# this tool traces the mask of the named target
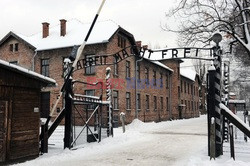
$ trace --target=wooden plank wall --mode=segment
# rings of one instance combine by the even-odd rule
[[[9,102],[0,100],[0,161],[5,161],[6,155],[6,145],[7,129],[6,131],[7,125],[7,116],[6,116],[8,108],[8,103]]]
[[[40,108],[40,94],[41,82],[32,78],[30,78],[24,75],[11,71],[0,66],[0,100],[4,101],[8,101],[9,105],[8,116],[8,131],[7,140],[5,144],[7,151],[6,155],[8,160],[16,159],[34,156],[39,156],[39,129],[40,117],[39,113],[34,113],[34,107]],[[0,125],[0,132],[2,129]]]
[[[14,93],[13,98],[13,103],[12,107],[13,107],[11,122],[11,129],[10,152],[10,159],[14,159],[31,156],[38,156],[39,152],[39,120],[40,116],[38,112],[34,112],[34,108],[37,107],[39,108],[39,103],[40,95],[39,91],[33,89],[23,88],[15,88],[13,92]]]

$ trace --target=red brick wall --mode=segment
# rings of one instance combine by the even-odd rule
[[[181,104],[182,104],[186,105],[181,109],[183,118],[187,118],[198,117],[199,115],[199,84],[197,76],[195,80],[195,81],[190,80],[185,77],[181,76],[182,85],[181,98]],[[185,84],[186,86],[186,93],[185,90]]]
[[[162,60],[164,61],[160,61],[175,71],[173,73],[172,75],[170,88],[171,90],[171,111],[171,118],[176,119],[180,118],[179,117],[179,109],[180,99],[178,95],[178,87],[180,87],[180,71],[179,73],[180,65],[181,61],[177,60]]]
[[[27,45],[23,43],[25,42],[21,42],[14,38],[15,37],[10,37],[9,39],[0,46],[0,59],[10,62],[17,61],[19,65],[23,67],[31,70],[32,68],[32,59],[34,55],[34,51],[27,46]],[[18,43],[18,51],[13,51],[15,52],[10,51],[10,44],[15,44]]]

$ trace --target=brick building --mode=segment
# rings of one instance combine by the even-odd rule
[[[194,71],[187,69],[185,70],[181,70],[181,78],[180,93],[178,93],[180,99],[179,116],[180,118],[184,117],[185,118],[198,117],[199,115],[200,97],[199,93],[200,83],[199,76]]]
[[[158,121],[171,119],[186,118],[194,117],[198,116],[198,104],[199,100],[198,91],[200,83],[197,74],[193,80],[180,74],[180,66],[181,60],[173,60],[151,61],[135,56],[127,56],[124,60],[114,65],[110,65],[112,71],[113,93],[113,101],[114,115],[115,119],[119,119],[118,117],[120,112],[125,112],[127,123],[131,122],[137,115],[141,121]],[[81,45],[86,34],[90,24],[84,24],[76,20],[65,21],[63,18],[58,25],[51,28],[49,23],[42,23],[42,32],[29,37],[11,32],[6,35],[0,42],[0,59],[16,64],[50,77],[57,81],[58,86],[44,89],[41,97],[42,101],[42,117],[47,117],[59,93],[64,80],[63,75],[63,63],[65,58],[69,57],[74,45]],[[121,27],[111,21],[104,21],[96,24],[83,53],[83,58],[100,55],[108,55],[116,53],[122,49],[132,45],[140,45],[140,42],[135,42],[133,35]],[[105,70],[107,65],[101,66],[91,66],[73,72],[73,79],[92,83],[98,81],[105,82]],[[74,87],[77,93],[99,96],[102,88],[91,87],[87,85],[83,85]],[[181,82],[189,84],[190,94],[180,93],[181,88],[184,88]],[[63,106],[63,99],[59,104],[57,110],[61,110]],[[107,63],[113,63],[115,59],[107,58]],[[180,107],[185,105],[185,111],[180,112]],[[184,98],[188,98],[186,103],[190,102],[192,104],[185,104]],[[138,67],[136,71],[136,63]]]

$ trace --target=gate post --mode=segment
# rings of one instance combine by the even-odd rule
[[[222,125],[223,120],[223,116],[222,116],[219,104],[221,103],[221,54],[222,50],[220,48],[219,43],[222,39],[222,36],[218,33],[217,33],[213,35],[212,39],[216,44],[216,46],[214,48],[214,53],[213,51],[214,59],[215,57],[214,63],[216,70],[214,80],[215,95],[214,96],[214,111],[216,134],[216,139],[215,137],[216,143],[216,157],[218,157],[223,154],[223,146],[222,131],[223,123]]]
[[[66,109],[65,118],[65,125],[64,142],[64,148],[69,148],[70,150],[73,139],[72,134],[72,96],[71,98],[72,90],[72,79],[73,78],[69,79],[68,84],[65,90],[66,90],[65,97],[65,111]]]
[[[111,71],[110,67],[107,67],[106,70],[106,84],[107,88],[106,86],[107,90],[106,88],[107,99],[105,99],[109,102],[108,109],[108,121],[107,136],[108,136],[112,135],[113,137],[113,118],[112,103],[112,92],[111,87],[112,89],[111,85],[112,87],[111,82]]]
[[[210,135],[214,132],[210,131],[212,130],[211,126],[211,122],[212,118],[215,119],[215,87],[214,80],[215,82],[215,75],[216,71],[214,66],[212,64],[208,70],[208,92],[207,103],[208,103],[207,107],[207,111],[208,133],[208,154],[209,156],[213,155],[209,152],[211,152],[211,149],[215,149],[215,147],[210,147],[213,146],[211,143],[212,136]],[[215,138],[214,139],[215,141]]]

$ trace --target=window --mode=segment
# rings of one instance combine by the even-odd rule
[[[85,95],[90,96],[94,96],[95,95],[95,91],[93,90],[85,90]],[[90,104],[92,105],[87,105],[87,108],[90,109],[95,109],[96,104],[95,106],[95,104]]]
[[[188,88],[188,95],[189,93],[189,88],[190,90],[189,85],[189,83],[187,84]]]
[[[146,67],[145,70],[145,78],[146,82],[144,83],[149,84],[149,68]]]
[[[190,106],[190,101],[188,101],[188,109],[189,111],[191,107]]]
[[[126,92],[126,109],[129,110],[131,109],[131,99],[130,92]]]
[[[169,75],[166,75],[166,88],[169,88]]]
[[[194,108],[193,101],[191,101],[191,110],[194,111]]]
[[[184,82],[184,91],[186,94],[186,88],[187,90],[186,86],[186,82]]]
[[[180,86],[178,86],[178,98],[180,98]]]
[[[18,61],[12,61],[8,63],[13,64],[18,65]]]
[[[191,95],[193,95],[193,85],[191,83]]]
[[[149,102],[149,95],[146,95],[146,109],[149,110],[150,109]]]
[[[170,98],[166,97],[166,108],[167,112],[169,109],[169,99]]]
[[[92,90],[85,90],[85,95],[90,96],[94,96],[95,93],[94,92],[96,91]]]
[[[153,85],[156,86],[156,72],[157,71],[153,70]]]
[[[119,109],[118,100],[118,96],[119,98],[118,93],[118,91],[114,90],[113,93],[113,104],[114,110],[118,110]]]
[[[164,74],[160,73],[160,87],[163,87],[163,75]]]
[[[163,97],[160,98],[161,106],[161,111],[163,111]]]
[[[183,91],[183,81],[181,79],[181,94]]]
[[[118,75],[118,65],[117,60],[114,56],[114,75]]]
[[[137,94],[137,109],[140,110],[141,108],[141,98],[140,94]]]
[[[126,61],[126,78],[130,78],[130,61]]]
[[[13,44],[10,44],[9,50],[12,52],[13,52],[13,48],[14,48]]]
[[[49,59],[42,59],[41,62],[41,74],[45,76],[49,77]]]
[[[185,100],[185,105],[186,109],[184,110],[187,110],[187,105],[188,107],[187,102],[187,100]]]
[[[85,67],[85,74],[95,74],[95,65],[92,58],[93,58],[94,55],[87,55],[85,56],[86,62],[87,67]]]
[[[154,109],[156,112],[157,108],[157,98],[158,97],[154,96]]]
[[[9,49],[11,52],[17,52],[19,49],[19,44],[17,43],[13,44],[10,44]]]
[[[139,80],[141,79],[140,76],[140,64],[137,64],[137,68],[136,75],[137,73],[136,77],[137,75],[137,80],[141,81]]]
[[[178,79],[180,79],[180,67],[177,67],[177,71]]]
[[[18,50],[18,43],[15,43],[14,47],[15,45],[14,49],[16,53]]]
[[[119,35],[118,38],[118,47],[125,48],[126,46],[126,39],[123,37]]]

